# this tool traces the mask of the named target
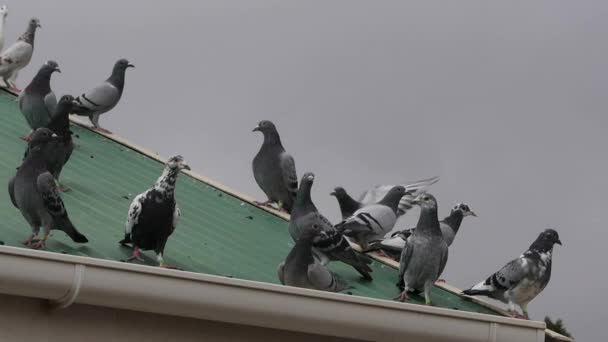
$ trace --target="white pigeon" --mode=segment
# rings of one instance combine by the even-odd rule
[[[6,22],[6,18],[8,14],[8,8],[6,5],[2,5],[1,7],[0,5],[0,52],[4,46],[5,39],[4,32]]]
[[[19,37],[17,41],[5,50],[0,56],[0,75],[9,89],[16,92],[21,92],[15,85],[15,74],[20,70],[26,67],[31,60],[34,49],[35,32],[40,25],[38,18],[30,18],[27,29],[24,34]]]

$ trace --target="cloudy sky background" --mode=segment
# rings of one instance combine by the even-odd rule
[[[337,221],[339,210],[329,192],[338,184],[355,194],[374,184],[399,182],[440,175],[442,180],[432,189],[439,199],[442,217],[457,202],[466,201],[480,216],[466,220],[451,250],[444,278],[463,289],[482,279],[525,250],[542,229],[552,227],[559,231],[564,247],[556,246],[552,278],[548,287],[529,307],[532,318],[541,319],[546,315],[561,317],[579,340],[597,340],[605,335],[602,324],[606,322],[605,221],[608,163],[607,107],[608,1],[426,1],[220,1],[154,1],[4,0],[9,6],[5,47],[24,31],[28,18],[35,15],[42,21],[31,66],[20,74],[19,85],[24,87],[45,59],[57,60],[63,72],[53,77],[56,94],[79,94],[107,77],[115,60],[125,56],[137,66],[128,71],[124,98],[114,111],[101,117],[101,125],[164,156],[182,153],[197,171],[258,199],[264,199],[253,179],[250,164],[263,139],[250,131],[262,118],[275,121],[287,150],[294,156],[299,175],[312,170],[317,176],[312,198],[327,216]],[[400,226],[415,223],[417,214],[413,212]]]

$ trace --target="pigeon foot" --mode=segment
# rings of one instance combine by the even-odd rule
[[[526,316],[521,314],[516,311],[512,311],[514,312],[511,312],[511,316],[514,318],[520,319],[529,320],[529,317]]]
[[[27,239],[23,241],[22,240],[22,245],[23,244],[28,247],[32,245],[32,243],[38,241],[35,239],[36,235],[34,234],[33,234]]]
[[[410,298],[409,297],[406,290],[404,290],[404,291],[400,293],[401,294],[393,299],[398,301],[403,302]]]
[[[447,283],[447,281],[445,279],[441,278],[439,280],[438,278],[436,282],[443,283]]]
[[[91,128],[95,131],[96,131],[107,134],[112,134],[112,132],[108,130],[101,127],[95,127]]]
[[[34,242],[34,243],[30,245],[31,248],[36,249],[43,249],[46,245],[46,241],[45,239],[41,239]]]
[[[127,259],[126,258],[126,262],[130,262],[134,260],[137,260],[143,263],[144,263],[144,259],[140,256],[140,253],[138,249],[137,248],[133,250],[132,256]]]

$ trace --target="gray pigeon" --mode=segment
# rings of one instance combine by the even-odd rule
[[[448,246],[442,236],[437,213],[438,212],[436,199],[430,194],[420,194],[413,202],[421,207],[420,216],[415,231],[408,240],[401,254],[400,261],[399,278],[404,280],[404,289],[398,298],[402,301],[408,299],[408,291],[412,290],[424,293],[425,301],[426,305],[431,305],[431,300],[430,296],[432,287],[443,271],[447,262],[448,256]]]
[[[330,195],[335,197],[338,202],[340,208],[342,219],[343,220],[351,216],[364,205],[362,204],[351,197],[346,191],[343,187],[336,187]]]
[[[508,304],[510,313],[515,317],[529,319],[527,308],[528,303],[534,299],[546,286],[550,279],[551,273],[553,248],[554,244],[562,245],[557,232],[552,229],[547,229],[539,235],[526,252],[516,259],[511,261],[498,271],[486,279],[467,290],[463,291],[463,294],[472,296],[479,295],[487,296],[501,301]],[[518,314],[514,306],[517,305],[521,308],[523,315]]]
[[[44,148],[57,137],[50,129],[40,128],[34,132],[30,144],[31,148],[28,156],[19,168],[16,175],[9,181],[9,195],[14,206],[18,208],[31,227],[32,233],[28,239],[24,241],[25,245],[38,249],[44,247],[50,231],[56,229],[62,230],[76,242],[81,243],[88,242],[87,238],[76,229],[68,217],[64,204],[55,187],[55,179],[47,170],[44,158]],[[42,228],[42,236],[39,240],[35,239]]]
[[[99,125],[99,116],[109,111],[115,107],[121,98],[124,88],[126,69],[135,66],[125,59],[120,59],[115,64],[111,76],[100,85],[81,95],[76,98],[77,105],[73,113],[82,116],[88,116],[94,127],[93,129],[105,133],[112,133]]]
[[[50,81],[52,73],[56,72],[60,72],[58,65],[55,61],[49,60],[41,67],[29,85],[20,94],[17,100],[19,105],[20,110],[32,130],[24,139],[29,140],[32,132],[38,128],[43,127],[51,120],[52,116],[56,109],[57,103],[56,97],[50,86]]]
[[[451,246],[460,227],[464,217],[469,216],[477,216],[470,208],[467,204],[461,203],[455,205],[450,214],[441,221],[440,222],[440,228],[442,232],[442,235],[448,246]],[[412,235],[416,228],[410,228],[391,234],[391,237],[381,240],[372,243],[367,251],[371,251],[378,250],[385,253],[389,257],[394,259],[399,257],[406,243],[406,240]]]
[[[382,239],[386,234],[392,230],[398,218],[397,213],[399,203],[401,199],[406,193],[406,189],[402,186],[398,185],[393,187],[378,203],[365,206],[358,210],[343,221],[336,225],[336,228],[341,231],[347,236],[352,237],[364,250],[368,248],[368,243],[374,240]]]
[[[312,223],[312,226],[305,227],[295,245],[286,258],[278,267],[277,273],[281,284],[285,285],[325,291],[334,292],[340,292],[350,287],[347,284],[339,279],[316,258],[313,252],[314,245],[331,244],[332,237],[328,236],[318,225]]]
[[[157,180],[153,187],[138,195],[133,200],[128,211],[124,238],[118,243],[132,248],[132,255],[127,261],[137,260],[144,261],[140,256],[140,250],[155,250],[159,267],[168,267],[165,263],[163,256],[166,243],[178,224],[181,214],[175,198],[175,189],[177,177],[182,169],[190,170],[190,166],[185,162],[183,157],[179,155],[168,159],[162,174]]]
[[[15,75],[22,69],[29,64],[33,54],[36,29],[41,26],[38,18],[30,18],[27,29],[24,34],[20,36],[16,42],[5,50],[0,56],[0,75],[9,89],[16,92],[21,92],[11,80],[15,80]]]
[[[415,205],[413,202],[417,196],[427,191],[429,187],[439,181],[439,177],[437,176],[430,178],[421,180],[414,182],[408,182],[401,184],[396,184],[402,186],[406,189],[407,193],[406,195],[402,197],[398,207],[397,214],[398,218],[403,215]],[[359,201],[362,205],[368,205],[376,203],[384,197],[396,185],[379,185],[365,192],[360,196]]]
[[[331,222],[320,213],[312,201],[310,192],[314,179],[314,174],[310,173],[306,173],[302,178],[294,207],[292,211],[288,228],[290,234],[294,241],[298,241],[303,231],[313,225],[318,226],[328,238],[324,239],[318,243],[313,240],[313,252],[323,265],[327,264],[330,261],[341,261],[350,265],[356,269],[367,281],[372,279],[369,273],[373,271],[369,266],[372,261],[369,257],[355,252],[346,239],[331,223]]]
[[[252,165],[254,177],[257,183],[269,200],[259,205],[268,205],[272,203],[277,203],[279,207],[289,213],[291,213],[295,200],[298,188],[295,164],[293,157],[287,153],[282,145],[279,134],[275,126],[271,121],[263,120],[252,130],[262,132],[264,136],[264,141],[259,151],[253,160]]]

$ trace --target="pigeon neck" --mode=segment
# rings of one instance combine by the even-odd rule
[[[3,39],[4,34],[4,30],[6,21],[5,20],[5,16],[1,14],[0,15],[0,40]]]
[[[35,89],[43,94],[47,94],[47,93],[51,92],[50,86],[50,82],[51,76],[53,72],[50,68],[42,67],[37,73],[34,77],[28,88],[35,87]]]
[[[355,200],[349,195],[345,193],[346,194],[340,195],[338,195],[338,201],[341,212],[341,213],[346,214],[348,217],[360,208],[360,203]]]
[[[282,146],[282,144],[278,132],[274,131],[272,132],[265,132],[264,135],[264,145],[277,145]]]
[[[396,196],[389,193],[377,204],[381,204],[390,207],[396,214],[398,207],[401,197],[400,196]]]
[[[317,210],[311,199],[311,195],[310,192],[312,184],[303,183],[301,184],[296,196],[296,200],[295,204],[294,209],[291,215],[292,217],[296,216],[300,213],[306,213],[310,211],[317,211]]]
[[[61,136],[69,135],[70,132],[69,127],[69,113],[72,107],[72,103],[66,104],[60,102],[57,106],[56,110],[46,127],[50,129],[57,134]]]
[[[420,215],[419,220],[416,227],[416,232],[417,232],[429,235],[433,235],[442,236],[438,219],[437,208],[426,208],[422,207]]]
[[[532,243],[532,244],[529,248],[530,251],[541,253],[551,252],[553,248],[553,243],[551,243],[545,240],[541,237],[540,237]]]
[[[459,229],[463,219],[463,213],[459,210],[453,210],[450,214],[450,215],[445,218],[444,218],[443,222],[449,226],[454,232],[455,233],[457,233]]]
[[[165,194],[165,198],[173,198],[176,181],[177,176],[180,170],[170,168],[166,166],[161,176],[159,177],[154,186],[154,189],[161,193]]]
[[[124,88],[125,77],[125,73],[126,69],[124,69],[114,68],[111,75],[107,80],[107,81],[113,85],[118,89],[121,94]]]
[[[34,46],[35,35],[36,29],[36,25],[34,24],[30,24],[25,32],[18,40],[20,40],[30,44],[30,45]]]

